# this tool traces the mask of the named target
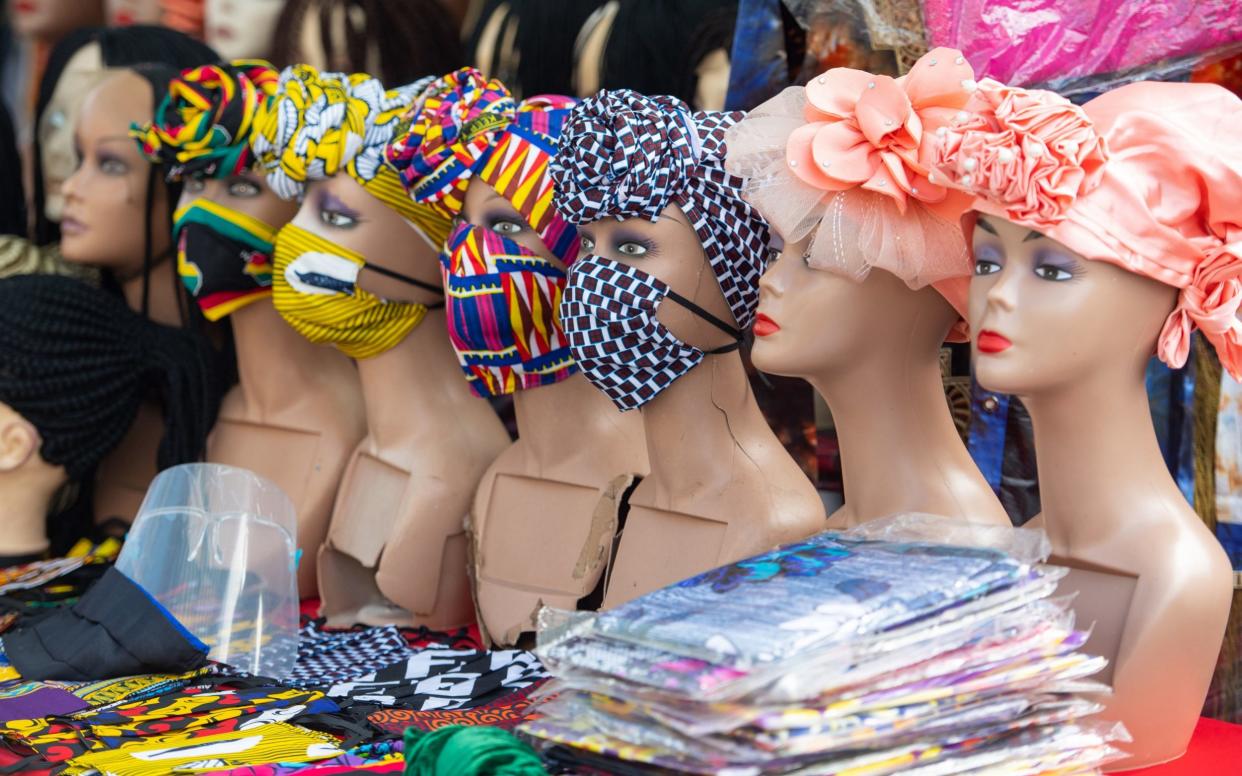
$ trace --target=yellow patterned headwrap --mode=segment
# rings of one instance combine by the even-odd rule
[[[327,179],[343,171],[396,212],[413,222],[439,246],[447,236],[451,222],[426,206],[410,201],[397,173],[384,161],[384,147],[403,127],[403,116],[432,79],[426,79],[388,91],[377,79],[365,74],[322,73],[310,65],[301,64],[286,68],[280,75],[275,96],[260,109],[250,138],[251,146],[271,188],[283,199],[300,198],[308,181]]]

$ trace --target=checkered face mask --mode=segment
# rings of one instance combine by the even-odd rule
[[[585,376],[623,411],[641,407],[682,376],[701,363],[705,355],[731,352],[740,346],[742,332],[672,290],[660,280],[633,267],[598,256],[590,255],[578,260],[573,266],[561,309],[562,324],[575,360]],[[728,345],[706,351],[682,342],[655,317],[659,306],[666,297],[734,338]]]

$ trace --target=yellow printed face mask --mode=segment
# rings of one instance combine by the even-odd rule
[[[367,262],[361,255],[293,224],[286,224],[276,236],[273,273],[273,300],[275,307],[289,325],[313,343],[331,343],[352,358],[364,359],[383,353],[403,340],[424,318],[428,309],[442,307],[444,302],[432,305],[385,300],[357,286],[357,276],[364,267],[409,284],[442,295],[442,288]]]

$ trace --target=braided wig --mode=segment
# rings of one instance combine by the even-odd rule
[[[0,400],[33,425],[42,437],[41,457],[50,464],[62,466],[73,482],[89,479],[102,459],[118,445],[129,430],[150,387],[154,386],[164,409],[165,426],[156,461],[160,469],[200,459],[218,409],[218,394],[211,389],[210,354],[206,340],[186,330],[156,324],[131,311],[119,297],[66,276],[27,275],[0,279]]]

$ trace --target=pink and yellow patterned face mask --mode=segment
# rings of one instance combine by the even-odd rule
[[[451,233],[442,258],[449,336],[472,390],[479,396],[497,395],[559,382],[577,372],[560,322],[559,307],[568,276],[561,267],[487,227],[462,223]]]

